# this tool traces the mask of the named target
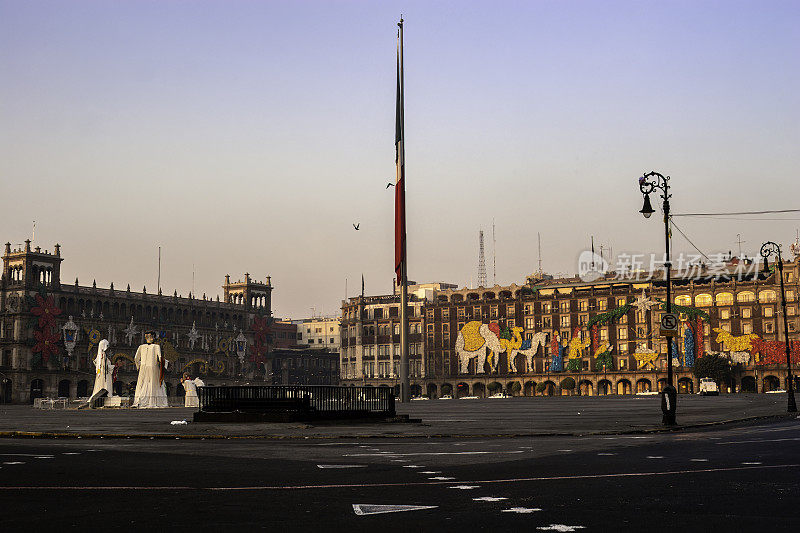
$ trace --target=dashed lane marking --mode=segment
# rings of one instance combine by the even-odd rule
[[[362,488],[419,486],[429,486],[451,484],[447,481],[423,481],[421,482],[310,485],[258,486],[224,487],[157,486],[0,486],[0,491],[34,490],[51,491],[103,491],[107,490],[152,491],[239,491],[274,490],[321,489]],[[518,478],[497,479],[489,480],[470,480],[463,483],[478,484],[494,484],[551,481],[595,479],[679,475],[773,469],[800,468],[800,463],[794,464],[764,465],[750,465],[734,467],[663,471],[615,473],[605,474],[586,474],[582,475]]]
[[[520,450],[514,450],[510,451],[471,451],[449,452],[422,452],[404,453],[380,452],[377,454],[372,453],[350,454],[343,454],[344,457],[351,457],[368,456],[372,457],[377,456],[384,456],[386,455],[403,457],[404,456],[431,456],[454,455],[474,455],[497,454],[515,454],[524,453]]]
[[[500,512],[508,513],[529,514],[534,512],[543,511],[539,508],[512,507],[514,508],[505,509]]]
[[[9,462],[3,462],[4,465],[18,465],[25,464],[25,462],[19,461],[11,461]]]
[[[650,459],[662,459],[665,457],[663,456],[648,456],[645,458]]]
[[[437,476],[436,477],[432,477],[428,478],[429,480],[444,481],[448,480],[452,480],[456,479],[455,477]]]
[[[480,488],[478,485],[457,485],[455,486],[447,487],[451,489],[464,490],[470,490]]]
[[[763,463],[759,462],[743,462],[740,464],[745,465],[760,465]]]
[[[706,462],[710,461],[708,459],[698,458],[693,458],[689,460],[692,462]]]
[[[355,514],[360,516],[365,515],[379,514],[388,513],[432,509],[439,507],[437,506],[403,505],[390,505],[368,504],[352,504],[353,509]]]
[[[505,497],[479,497],[477,498],[473,498],[473,501],[491,502],[495,502],[509,499]]]
[[[317,464],[317,467],[321,469],[339,469],[360,468],[366,468],[368,465],[346,465],[326,464]]]
[[[548,526],[543,526],[537,527],[537,530],[548,531],[553,531],[566,533],[573,532],[579,529],[584,529],[586,526],[576,525],[574,526],[562,524],[551,524]]]
[[[770,439],[742,440],[744,441],[730,441],[720,442],[714,443],[718,445],[738,444],[751,443],[774,442],[799,441],[800,441],[800,437],[795,438]]]

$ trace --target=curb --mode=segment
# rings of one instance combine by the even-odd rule
[[[0,431],[0,438],[39,439],[110,439],[185,440],[319,440],[342,439],[394,439],[503,438],[564,437],[579,437],[668,433],[748,422],[770,420],[775,421],[796,419],[798,415],[790,414],[766,415],[670,427],[656,427],[618,431],[568,432],[541,432],[486,434],[427,434],[423,435],[395,434],[353,434],[331,435],[268,435],[176,434],[83,433],[69,432]]]

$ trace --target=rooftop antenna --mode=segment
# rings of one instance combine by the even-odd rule
[[[479,286],[485,287],[487,282],[486,277],[486,271],[484,249],[484,235],[483,230],[479,230],[479,253],[478,276],[478,282]]]
[[[33,243],[35,240],[35,232],[36,222],[37,221],[33,220],[32,238],[33,239],[31,239]]]
[[[496,285],[496,249],[495,226],[495,221],[493,216],[492,227],[493,249],[493,285]]]
[[[741,247],[742,243],[747,242],[741,240],[741,234],[737,234],[738,250],[739,252],[738,257],[741,258],[742,256],[742,249]]]
[[[604,246],[602,243],[600,246],[600,256],[603,261],[605,261],[604,254]]]
[[[192,293],[196,292],[195,291],[195,266],[193,262],[192,269]]]
[[[540,232],[537,232],[538,248],[538,272],[540,275],[543,273],[542,269],[541,248],[541,239]]]
[[[158,269],[157,288],[159,294],[160,292],[160,288],[161,268],[161,248],[159,245],[158,250]]]
[[[595,253],[594,245],[593,236],[591,236],[591,246],[592,258],[591,267],[593,272],[595,269],[595,263],[594,259]]]

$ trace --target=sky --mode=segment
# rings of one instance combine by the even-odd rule
[[[543,270],[572,275],[591,238],[615,254],[661,252],[664,225],[639,215],[642,201],[636,178],[651,169],[671,176],[673,213],[728,212],[800,208],[800,4],[792,1],[512,1],[463,2],[83,0],[0,2],[0,240],[16,245],[35,234],[34,246],[62,245],[63,281],[156,291],[159,245],[162,249],[161,289],[167,293],[220,295],[225,273],[234,278],[272,276],[274,316],[295,318],[338,313],[342,298],[359,294],[362,273],[368,295],[390,293],[393,274],[393,211],[394,151],[396,22],[404,15],[405,99],[409,278],[421,282],[477,283],[479,229],[486,233],[488,284],[522,283],[538,267],[537,234],[541,235]],[[800,226],[800,213],[779,217],[675,218],[677,224],[703,253],[738,252],[737,234],[751,257],[766,239],[789,245]],[[681,235],[673,235],[674,252],[695,252]]]

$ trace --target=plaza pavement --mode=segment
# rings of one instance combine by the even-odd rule
[[[418,423],[343,422],[322,424],[288,423],[237,424],[192,423],[193,409],[177,408],[146,410],[124,409],[75,410],[40,410],[28,405],[0,405],[0,437],[169,438],[270,438],[468,437],[614,434],[662,431],[660,396],[562,397],[523,397],[502,399],[446,400],[413,401],[407,404],[397,404],[397,412],[422,421]],[[677,429],[773,417],[786,417],[786,393],[780,394],[743,394],[708,397],[681,394],[678,398]],[[189,423],[176,426],[170,422],[185,420]]]

